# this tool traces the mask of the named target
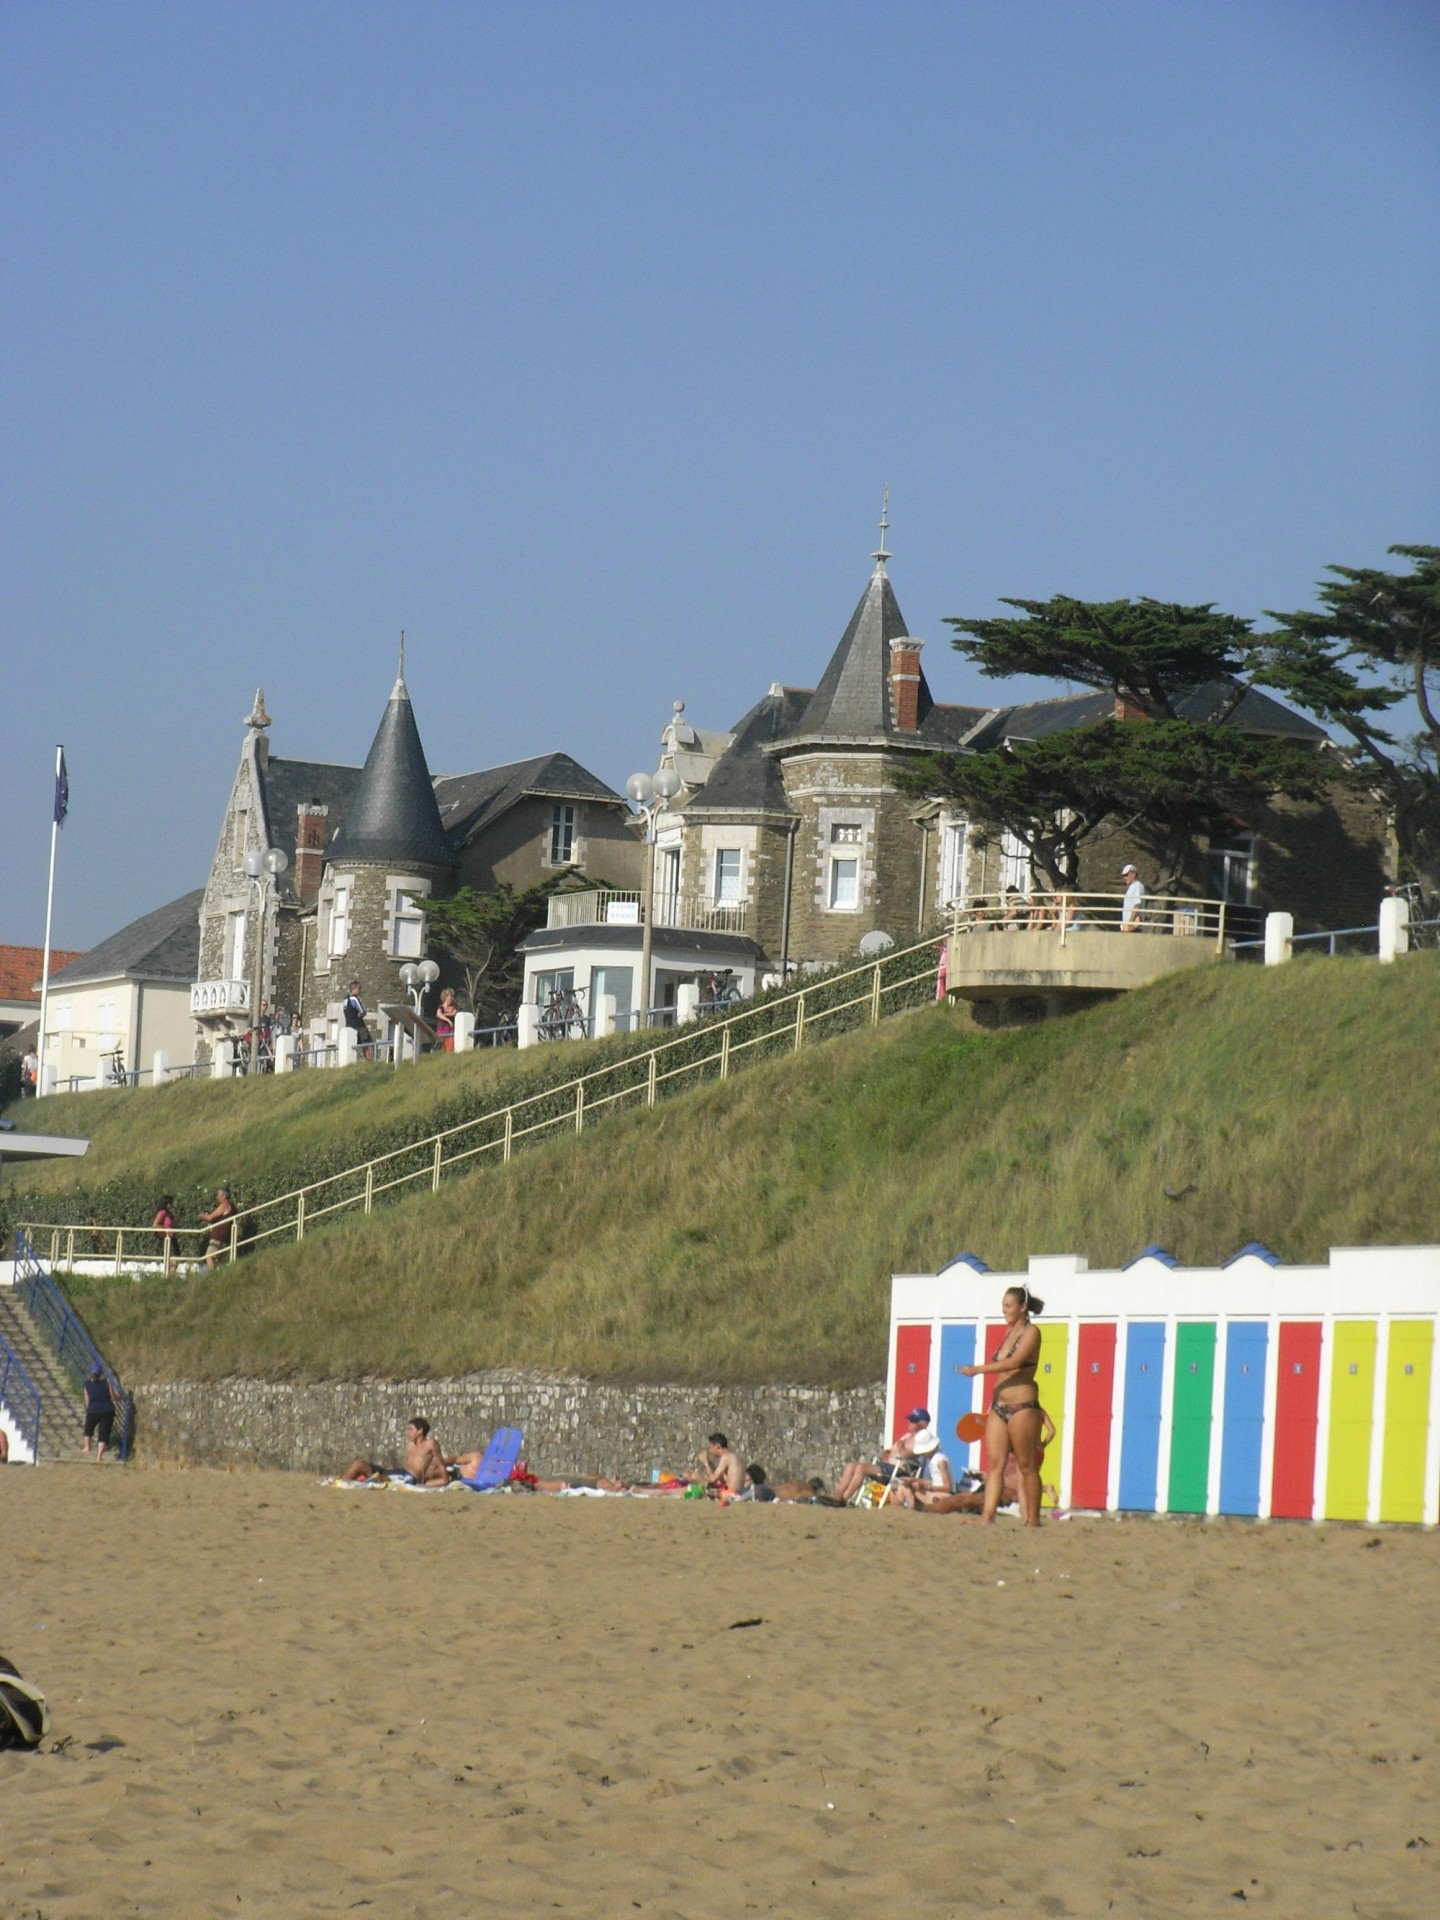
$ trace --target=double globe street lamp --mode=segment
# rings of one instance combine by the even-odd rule
[[[259,1047],[259,1009],[261,977],[267,948],[268,918],[271,897],[289,864],[287,855],[280,848],[272,847],[263,852],[257,848],[250,849],[243,855],[242,868],[256,892],[259,917],[259,933],[255,967],[252,972],[249,1001],[250,1033],[249,1074],[253,1077],[257,1070]]]
[[[645,823],[646,857],[641,949],[639,1026],[642,1030],[648,1027],[650,1010],[654,867],[658,819],[682,787],[682,779],[673,767],[662,766],[653,774],[635,773],[626,781],[626,792]]]
[[[417,1021],[421,1016],[425,992],[438,980],[440,968],[433,960],[427,958],[418,963],[408,962],[399,969],[400,983],[410,996]],[[418,1031],[412,1036],[414,1051],[413,1057],[418,1060],[419,1054]],[[396,1065],[403,1056],[403,1046],[397,1050]]]

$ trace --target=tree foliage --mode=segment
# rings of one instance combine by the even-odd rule
[[[1440,547],[1395,545],[1388,552],[1414,563],[1409,574],[1334,566],[1327,569],[1334,579],[1317,587],[1324,611],[1268,612],[1278,629],[1255,638],[1248,665],[1253,675],[1349,738],[1358,766],[1385,793],[1394,810],[1402,858],[1407,867],[1426,876],[1432,886],[1440,882],[1440,596]],[[1412,697],[1420,723],[1419,733],[1400,739],[1384,725],[1382,717]]]
[[[1221,832],[1277,794],[1314,799],[1332,776],[1311,749],[1295,741],[1262,738],[1182,716],[1184,694],[1217,683],[1216,705],[1221,715],[1245,690],[1235,677],[1250,647],[1249,623],[1206,606],[1179,606],[1146,599],[1092,604],[1058,595],[1048,601],[1008,600],[1021,617],[951,619],[956,645],[986,676],[1061,678],[1114,695],[1116,717],[1031,740],[1015,740],[981,752],[931,755],[896,776],[905,791],[947,799],[979,825],[1014,833],[1054,888],[1076,887],[1082,845],[1107,823],[1130,826],[1151,843],[1161,867],[1160,889],[1174,886],[1196,834]]]
[[[429,934],[436,948],[464,972],[466,996],[479,1022],[518,1001],[523,979],[523,957],[516,950],[519,942],[546,922],[550,896],[571,889],[580,877],[580,869],[570,866],[523,890],[502,881],[486,892],[467,887],[442,900],[426,901]]]

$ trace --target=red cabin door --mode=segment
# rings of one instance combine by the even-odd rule
[[[1315,1465],[1318,1423],[1318,1402],[1322,1328],[1317,1322],[1283,1322],[1279,1329],[1271,1516],[1313,1519]]]
[[[1113,1324],[1086,1323],[1079,1328],[1069,1500],[1072,1507],[1104,1509],[1107,1505],[1117,1327]]]
[[[929,1324],[901,1324],[896,1329],[895,1370],[891,1440],[897,1438],[906,1428],[906,1416],[915,1407],[928,1406],[932,1328]]]

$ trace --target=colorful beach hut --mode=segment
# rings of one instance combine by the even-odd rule
[[[1186,1268],[1155,1246],[1119,1270],[1091,1270],[1083,1256],[1033,1256],[1025,1273],[993,1272],[973,1254],[961,1254],[938,1273],[893,1275],[886,1431],[893,1438],[911,1406],[930,1406],[952,1463],[979,1468],[980,1442],[969,1448],[955,1436],[959,1418],[986,1405],[994,1377],[967,1378],[959,1370],[994,1351],[1002,1330],[1000,1300],[1010,1286],[1025,1285],[1046,1301],[1038,1395],[1058,1430],[1042,1472],[1064,1507],[1128,1512],[1437,1524],[1440,1510],[1440,1247],[1337,1248],[1324,1265],[1290,1266],[1254,1243],[1220,1267]]]

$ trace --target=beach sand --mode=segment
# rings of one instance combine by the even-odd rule
[[[936,1916],[1000,1910],[1051,1915],[1288,1914],[1407,1920],[1440,1910],[1440,1701],[1434,1635],[1440,1615],[1440,1538],[1415,1531],[1076,1519],[1030,1535],[904,1514],[332,1490],[297,1475],[104,1467],[0,1472],[1,1649],[48,1692],[53,1727],[39,1754],[0,1754],[0,1913],[8,1920],[140,1915],[617,1916]]]

